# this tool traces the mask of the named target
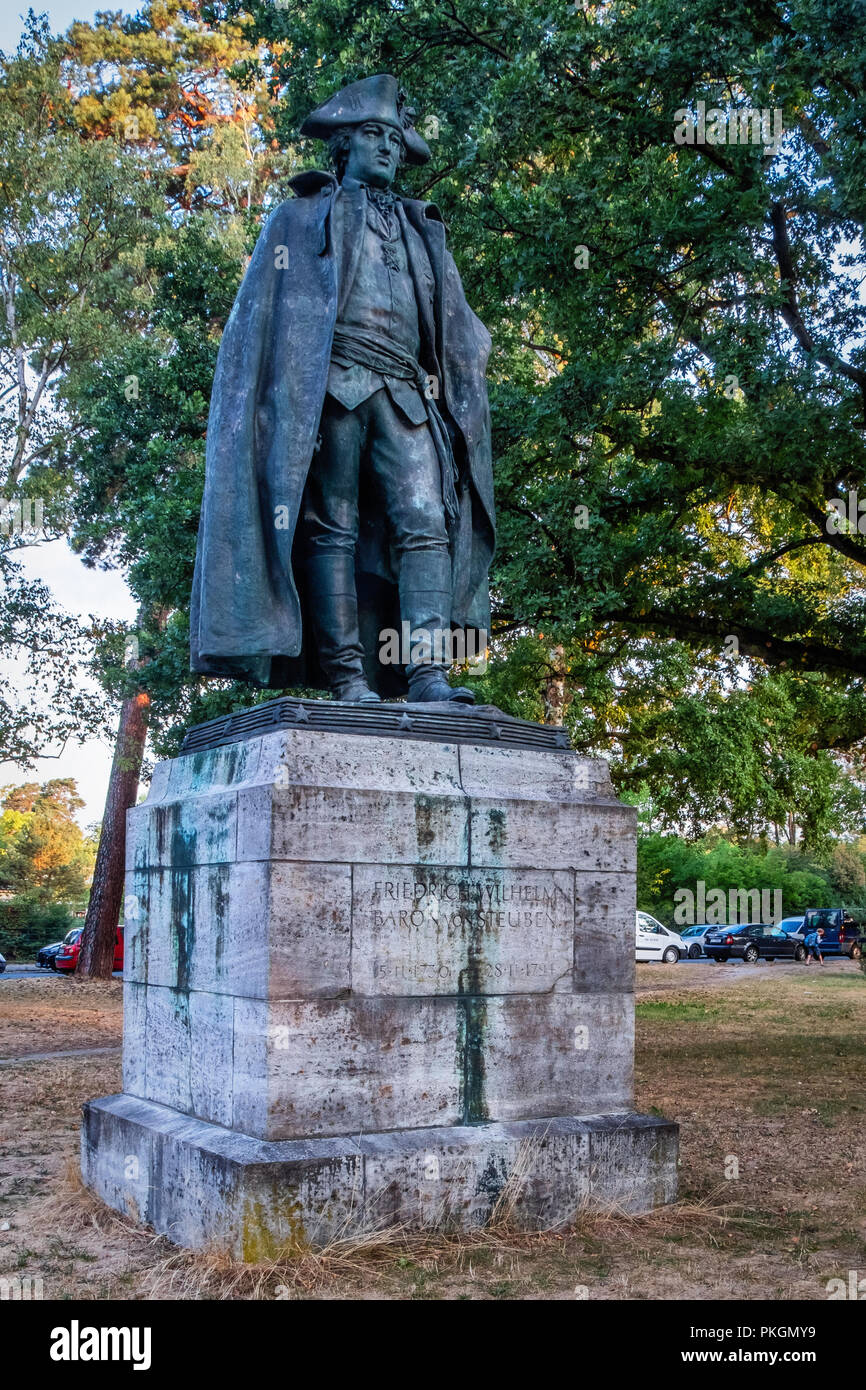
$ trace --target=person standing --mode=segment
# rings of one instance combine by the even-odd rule
[[[812,961],[813,957],[823,966],[824,962],[821,950],[821,945],[824,934],[824,927],[818,926],[807,934],[805,940],[805,944],[807,952],[806,959],[806,964],[810,965]]]

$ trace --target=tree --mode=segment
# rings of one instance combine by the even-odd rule
[[[96,662],[101,681],[123,702],[79,969],[84,973],[109,975],[122,892],[126,811],[135,802],[153,696],[171,688],[170,719],[192,684],[174,629],[185,624],[201,490],[204,426],[218,340],[246,255],[248,219],[259,213],[261,195],[283,159],[267,138],[268,104],[263,84],[244,93],[227,73],[231,64],[249,54],[243,22],[210,28],[198,3],[147,5],[139,16],[100,15],[95,25],[75,24],[69,32],[67,62],[76,124],[87,142],[131,137],[149,169],[160,171],[168,221],[156,226],[143,261],[149,279],[140,324],[118,323],[118,333],[97,361],[81,364],[65,381],[62,398],[81,429],[65,456],[76,481],[73,544],[88,564],[120,564],[141,604],[137,631],[125,638],[135,651],[131,659],[118,661],[119,631],[107,632]]]
[[[67,33],[67,70],[73,91],[73,120],[89,139],[131,140],[165,176],[164,191],[173,213],[184,214],[206,210],[231,215],[260,208],[267,190],[281,174],[287,161],[275,138],[271,94],[266,79],[252,72],[257,53],[250,14],[220,15],[204,0],[160,0],[144,4],[135,16],[103,11],[93,23],[75,22]]]
[[[114,967],[115,933],[123,891],[125,871],[125,834],[100,834],[77,971],[84,975],[109,979]],[[104,814],[105,823],[113,827],[125,824],[126,813],[136,802],[146,733],[149,698],[146,692],[141,691],[123,701]]]
[[[852,845],[841,843],[835,846],[832,857],[831,869],[835,885],[842,896],[849,900],[862,896],[866,887],[866,864],[862,855]]]
[[[0,874],[6,887],[18,895],[26,895],[34,901],[76,903],[84,900],[93,864],[93,846],[75,820],[75,813],[84,806],[73,779],[52,779],[41,785],[31,783],[18,787],[5,787],[0,792]]]
[[[305,114],[337,86],[373,70],[393,70],[409,90],[435,152],[434,165],[404,173],[404,186],[440,203],[470,301],[493,332],[492,395],[499,523],[492,671],[480,688],[509,687],[540,714],[537,690],[559,679],[548,653],[563,648],[570,724],[582,748],[612,754],[624,777],[643,738],[627,717],[646,700],[667,728],[693,739],[693,701],[705,694],[734,713],[767,697],[819,715],[813,734],[778,752],[816,762],[791,781],[775,814],[792,809],[794,784],[822,785],[831,762],[836,784],[862,767],[866,600],[858,489],[864,491],[864,307],[861,301],[864,135],[855,98],[866,45],[866,11],[852,0],[736,1],[722,11],[709,0],[657,0],[551,8],[528,0],[432,0],[267,4],[249,3],[266,50],[261,64],[283,96],[277,129],[289,140]],[[737,144],[677,141],[699,102],[733,120]],[[748,116],[745,143],[738,138],[748,109],[768,112],[770,137]],[[518,682],[496,672],[501,662],[519,664]],[[784,116],[781,142],[773,147],[776,110]],[[691,659],[695,675],[671,679]]]
[[[651,785],[658,817],[686,819],[692,832],[720,819],[742,838],[772,824],[817,844],[863,820],[856,778],[863,758],[864,651],[861,541],[827,512],[863,480],[859,383],[863,311],[853,287],[864,137],[850,109],[850,86],[864,47],[864,19],[848,3],[738,4],[722,20],[707,0],[649,0],[554,13],[527,0],[439,2],[322,0],[316,5],[165,5],[71,30],[69,68],[77,125],[86,141],[107,142],[134,116],[146,168],[162,172],[172,232],[157,227],[146,248],[138,322],[126,316],[99,360],[67,375],[63,399],[78,428],[63,458],[75,480],[75,544],[90,563],[122,566],[142,606],[134,667],[121,660],[122,633],[109,632],[97,658],[103,682],[123,700],[146,692],[156,751],[174,751],[185,724],[262,697],[246,687],[189,678],[187,616],[208,400],[218,339],[264,207],[279,195],[280,175],[298,164],[293,145],[300,118],[337,86],[373,70],[393,69],[409,87],[436,155],[433,166],[404,173],[404,187],[441,204],[471,302],[495,333],[492,385],[501,538],[494,577],[494,664],[476,686],[512,712],[566,720],[578,749],[611,755],[620,787]],[[677,144],[675,113],[702,100],[787,112],[783,148]],[[104,836],[123,838],[117,815],[106,816]],[[113,934],[113,896],[100,918]]]
[[[146,201],[120,162],[82,150],[80,140],[70,131],[68,94],[60,81],[60,48],[45,26],[31,15],[16,56],[0,55],[0,647],[5,659],[15,661],[26,693],[23,699],[9,683],[0,694],[0,756],[25,766],[74,735],[83,736],[100,723],[103,701],[80,687],[80,665],[92,648],[89,628],[58,608],[45,586],[26,579],[20,556],[26,548],[63,533],[68,482],[56,468],[56,455],[69,427],[57,408],[52,389],[63,370],[92,354],[101,335],[104,304],[123,280],[123,256],[136,232]]]

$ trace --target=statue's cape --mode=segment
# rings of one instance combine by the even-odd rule
[[[238,677],[274,688],[296,684],[324,685],[313,653],[305,649],[305,595],[297,524],[307,475],[317,442],[335,324],[347,296],[363,242],[364,194],[344,191],[332,176],[314,170],[292,181],[296,196],[277,207],[263,228],[224,331],[217,362],[207,431],[206,472],[191,603],[191,666],[195,672]],[[491,341],[488,332],[468,306],[454,261],[445,246],[445,229],[436,205],[402,198],[405,215],[424,240],[435,281],[432,318],[426,296],[418,295],[422,332],[422,365],[440,381],[440,402],[456,428],[455,453],[460,466],[459,517],[452,534],[453,627],[489,631],[488,570],[494,546],[494,513],[489,412],[484,374]],[[376,652],[380,630],[399,626],[396,589],[383,516],[363,496],[357,567],[365,649]],[[369,673],[382,694],[399,694],[403,672],[377,665]]]

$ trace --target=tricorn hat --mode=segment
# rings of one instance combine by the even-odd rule
[[[355,82],[343,88],[306,118],[300,128],[301,135],[324,139],[329,139],[339,127],[373,121],[391,125],[399,130],[403,137],[407,163],[424,164],[431,158],[431,151],[410,120],[416,113],[406,106],[405,95],[398,87],[397,81],[392,75],[378,74]]]

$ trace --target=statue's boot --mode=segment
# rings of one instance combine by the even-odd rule
[[[474,693],[466,687],[451,687],[447,680],[450,658],[451,561],[447,550],[407,550],[402,556],[399,575],[399,593],[401,620],[409,624],[412,661],[406,667],[409,688],[407,698],[410,702],[427,702],[450,701],[469,704],[474,702]]]
[[[363,649],[360,641],[354,559],[351,552],[336,550],[316,550],[307,560],[307,571],[311,616],[319,663],[329,683],[334,698],[345,702],[362,703],[380,703],[380,697],[370,689],[363,668]]]

